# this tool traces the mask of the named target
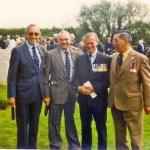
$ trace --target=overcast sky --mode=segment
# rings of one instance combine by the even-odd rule
[[[0,6],[1,4],[0,13],[0,27],[23,27],[31,23],[33,23],[37,24],[42,27],[61,26],[65,26],[75,24],[78,14],[79,16],[80,7],[84,4],[91,5],[97,1],[99,0],[0,0]]]
[[[1,5],[0,12],[0,28],[5,27],[5,28],[18,27],[25,27],[29,24],[34,23],[40,26],[41,27],[53,27],[51,26],[64,27],[74,25],[76,24],[76,20],[78,16],[80,11],[80,7],[84,4],[89,5],[91,5],[101,0],[0,0],[0,7]],[[150,1],[148,0],[141,0],[139,1],[144,1],[148,3],[150,3]]]

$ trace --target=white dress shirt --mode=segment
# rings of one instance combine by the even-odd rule
[[[88,55],[91,55],[90,60],[91,58],[91,64],[93,64],[96,58],[98,50],[97,49],[91,54],[88,53]]]

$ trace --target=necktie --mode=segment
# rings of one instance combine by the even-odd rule
[[[70,80],[70,74],[71,66],[70,62],[69,55],[68,51],[65,51],[65,67],[67,75],[68,80]]]
[[[36,66],[36,70],[38,74],[39,71],[39,60],[38,56],[36,52],[36,47],[34,46],[32,47],[33,53],[33,59]]]
[[[92,63],[92,54],[89,54],[89,59],[91,65]]]
[[[123,63],[123,55],[121,54],[119,54],[117,60],[118,64],[121,66]]]

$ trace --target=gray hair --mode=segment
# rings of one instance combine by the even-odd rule
[[[86,34],[82,37],[82,41],[84,42],[91,37],[94,37],[97,42],[99,42],[99,39],[96,33],[94,32],[90,32]]]
[[[39,33],[41,33],[40,29],[37,25],[33,24],[30,24],[30,26],[29,24],[25,30],[25,34],[27,34],[28,30],[32,27],[37,27],[39,29]]]
[[[57,39],[58,38],[62,35],[68,35],[68,36],[71,40],[71,36],[69,32],[65,30],[60,31],[57,35]]]
[[[130,34],[127,32],[119,32],[121,33],[117,33],[119,38],[123,40],[127,40],[130,44],[132,42],[132,38]]]

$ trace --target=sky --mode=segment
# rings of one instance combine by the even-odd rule
[[[83,4],[90,5],[94,4],[94,3],[99,0],[0,0],[1,7],[0,9],[1,13],[0,18],[0,27],[8,27],[6,28],[15,27],[24,27],[28,25],[29,24],[34,23],[40,26],[41,27],[50,27],[55,26],[62,27],[74,25],[76,24],[76,21],[80,11],[80,9]]]
[[[0,18],[0,28],[24,27],[32,23],[36,24],[43,28],[50,28],[54,26],[59,27],[77,26],[77,19],[78,18],[81,6],[85,4],[89,6],[96,3],[100,1],[101,0],[0,0],[1,7],[0,9],[1,13]],[[149,4],[150,4],[150,0],[138,0],[141,2],[145,2]],[[119,1],[123,1],[125,0],[121,0]]]

